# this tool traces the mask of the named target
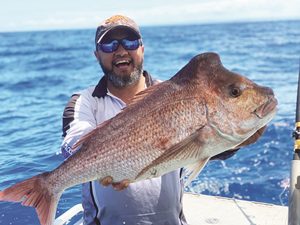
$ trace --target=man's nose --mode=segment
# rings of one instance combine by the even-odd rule
[[[128,52],[121,44],[120,44],[116,50],[115,53],[116,56],[123,56],[129,53]]]

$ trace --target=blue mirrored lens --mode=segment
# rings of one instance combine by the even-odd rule
[[[139,40],[132,40],[122,39],[121,42],[122,46],[127,50],[135,50],[139,47],[140,43]]]
[[[122,40],[114,40],[109,43],[100,43],[96,46],[101,50],[106,53],[111,53],[117,50],[120,44],[122,45],[124,49],[129,50],[136,50],[141,44],[142,43],[140,39],[134,40],[120,39]],[[99,50],[98,48],[97,50]]]
[[[116,50],[117,50],[117,49],[119,46],[119,42],[118,40],[114,40],[109,43],[103,43],[99,44],[101,50],[106,53],[110,53]]]

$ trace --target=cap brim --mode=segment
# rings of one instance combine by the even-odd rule
[[[104,37],[106,34],[114,30],[119,29],[126,29],[131,31],[135,34],[136,34],[138,38],[141,38],[141,36],[140,32],[133,28],[129,26],[123,25],[118,25],[113,27],[112,27],[106,31],[101,35],[97,41],[97,44],[100,43],[100,42]]]

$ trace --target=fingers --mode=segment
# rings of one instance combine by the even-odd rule
[[[104,177],[104,178],[100,180],[100,183],[104,186],[108,186],[112,184],[113,180],[114,179],[110,176],[106,176],[108,177]]]
[[[122,182],[113,183],[112,185],[115,190],[120,191],[125,189],[129,186],[130,182],[130,181],[126,179],[124,180],[120,181]]]
[[[112,186],[115,190],[119,191],[123,190],[129,186],[130,182],[128,179],[125,179],[120,182],[115,182],[114,184],[113,179],[111,176],[107,176],[100,180],[101,185],[106,186],[106,187],[110,185],[112,185]]]

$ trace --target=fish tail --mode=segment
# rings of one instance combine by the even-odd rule
[[[42,225],[53,225],[57,206],[61,193],[56,194],[51,192],[51,191],[46,184],[47,176],[48,173],[44,173],[39,175],[38,175],[16,184],[0,192],[0,201],[19,202],[25,206],[30,206],[36,208],[36,211],[41,224]]]

